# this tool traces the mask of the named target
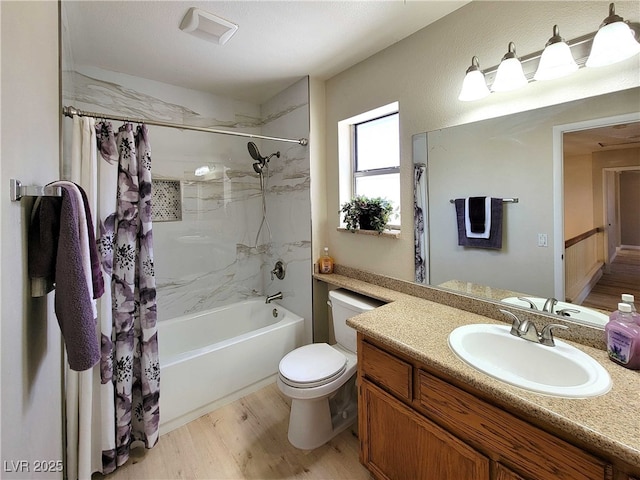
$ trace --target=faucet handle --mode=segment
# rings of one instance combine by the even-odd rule
[[[565,317],[569,317],[571,316],[570,313],[580,313],[580,310],[569,308],[563,308],[565,309],[556,310],[555,314]]]
[[[278,260],[270,273],[271,274],[271,278],[272,282],[274,278],[274,273],[277,278],[281,280],[284,279],[285,275],[285,266],[283,262],[284,261]]]
[[[526,303],[528,303],[529,307],[530,308],[534,310],[538,310],[537,306],[530,300],[528,298],[524,297],[517,297],[517,299]]]
[[[520,325],[521,327],[521,322],[516,315],[509,311],[500,308],[500,312],[508,316],[512,317],[511,335],[520,336],[519,331]]]
[[[554,337],[553,339],[552,329],[556,328],[563,329],[568,329],[568,327],[564,325],[558,324],[546,324],[539,335],[539,343],[546,346],[551,346],[551,347],[555,346]]]

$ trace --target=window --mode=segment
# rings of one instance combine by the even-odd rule
[[[368,197],[383,197],[389,200],[395,208],[396,213],[399,213],[400,201],[400,173],[399,150],[399,114],[397,112],[362,122],[353,125],[354,150],[353,159],[353,189],[354,195],[364,195]],[[399,218],[394,215],[390,222],[392,224],[399,224]]]
[[[394,208],[394,213],[389,222],[389,227],[400,229],[400,163],[398,102],[390,104],[339,122],[338,129],[340,196],[340,205],[350,200],[353,196],[360,195],[385,198],[391,202]]]

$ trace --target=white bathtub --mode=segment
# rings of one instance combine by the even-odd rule
[[[161,373],[160,410],[160,434],[166,433],[197,418],[274,380],[280,359],[287,353],[303,344],[304,334],[304,319],[274,303],[265,304],[264,299],[257,299],[217,308],[204,312],[158,322],[159,353]]]

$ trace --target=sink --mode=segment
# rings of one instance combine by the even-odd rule
[[[594,359],[580,350],[560,340],[555,339],[556,347],[547,347],[515,336],[510,334],[510,326],[487,324],[471,324],[454,329],[449,336],[449,346],[458,357],[472,367],[490,376],[520,388],[534,392],[553,396],[569,398],[582,398],[598,396],[607,393],[611,387],[611,379],[607,371]]]
[[[577,320],[581,323],[592,326],[601,327],[605,326],[609,319],[607,315],[592,309],[566,302],[559,301],[554,308],[554,313],[559,310],[564,309],[568,309],[579,310],[579,313],[569,313],[568,316],[561,316],[565,320]],[[501,300],[501,301],[509,304],[526,308],[531,308],[527,302],[520,300],[516,297],[508,297]],[[542,311],[544,305],[547,299],[535,297],[521,297],[526,298],[535,304],[538,310]]]

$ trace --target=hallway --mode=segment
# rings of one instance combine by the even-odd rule
[[[611,312],[617,310],[617,305],[620,300],[622,293],[628,293],[634,295],[636,300],[636,307],[640,299],[640,249],[620,249],[618,253],[611,265],[610,272],[604,274],[583,302],[582,305]]]

